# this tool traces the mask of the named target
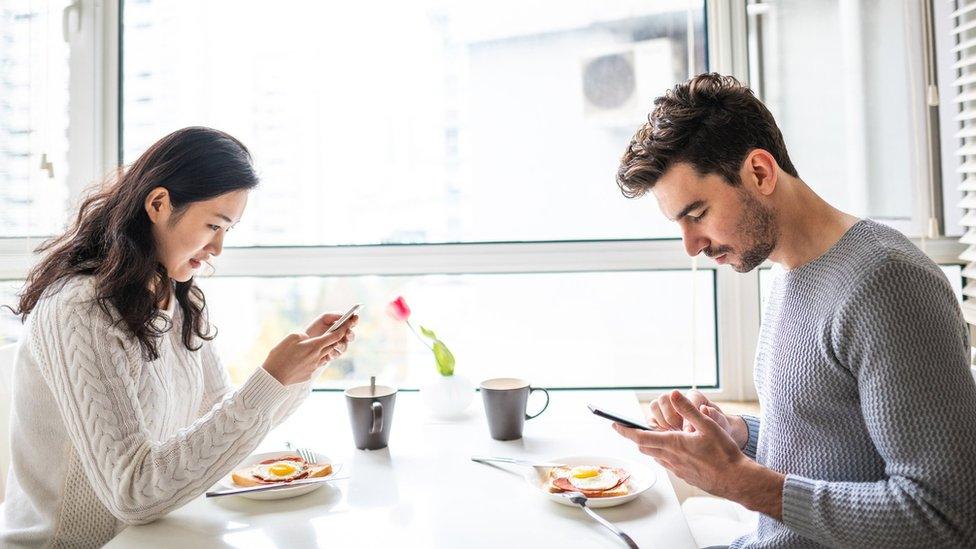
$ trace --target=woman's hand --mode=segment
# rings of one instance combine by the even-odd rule
[[[353,316],[341,327],[331,334],[323,335],[331,324],[342,316],[337,314],[328,313],[319,317],[303,332],[289,334],[271,350],[262,367],[284,386],[308,381],[316,370],[321,366],[340,356],[356,337],[352,329],[358,322],[358,316]]]

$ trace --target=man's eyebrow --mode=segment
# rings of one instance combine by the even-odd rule
[[[705,205],[705,202],[702,200],[696,200],[682,209],[673,221],[679,221],[686,216],[692,211],[697,209]]]

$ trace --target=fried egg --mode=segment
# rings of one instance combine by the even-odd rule
[[[580,465],[573,467],[558,467],[551,470],[550,479],[551,491],[580,491],[587,495],[598,495],[616,488],[627,481],[630,475],[624,469],[593,465]]]
[[[566,477],[573,486],[580,490],[591,491],[599,491],[608,490],[618,485],[621,479],[614,470],[610,468],[598,466],[576,466],[571,469]]]
[[[289,459],[280,459],[256,465],[251,470],[253,476],[264,481],[279,482],[293,480],[306,473],[306,467],[304,461],[293,460]]]

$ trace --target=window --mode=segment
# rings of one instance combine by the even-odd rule
[[[403,387],[418,387],[436,371],[432,355],[404,325],[383,314],[387,296],[405,295],[413,309],[413,321],[433,329],[458,358],[457,371],[475,381],[507,373],[525,377],[544,387],[628,387],[716,386],[717,382],[714,300],[714,271],[669,270],[646,272],[607,272],[260,278],[216,277],[201,282],[220,332],[215,343],[235,382],[242,382],[285,333],[303,328],[320,310],[342,310],[351,302],[365,303],[357,340],[348,353],[325,370],[318,384],[324,387],[344,387],[349,379],[364,379],[373,374]]]
[[[68,2],[64,0],[41,1],[9,0],[0,7],[0,64],[3,68],[3,76],[0,80],[0,237],[17,237],[52,234],[63,225],[68,197],[68,109],[69,49],[62,35],[62,11]]]
[[[925,120],[925,82],[921,20],[921,3],[868,0],[862,2],[785,0],[750,1],[751,83],[778,121],[794,164],[801,178],[829,203],[853,215],[869,217],[896,227],[911,236],[926,234],[929,220],[928,156]]]
[[[263,180],[234,239],[235,245],[332,245],[405,243],[580,240],[678,236],[675,226],[640,202],[622,200],[612,181],[619,157],[636,127],[645,119],[654,95],[704,69],[703,10],[683,2],[624,2],[616,6],[586,2],[387,2],[381,3],[285,2],[268,11],[263,3],[174,1],[125,3],[123,35],[123,161],[130,162],[162,135],[186,125],[208,125],[229,131],[251,148]],[[182,37],[171,47],[159,47],[169,35]]]
[[[366,303],[355,347],[319,379],[320,387],[340,387],[375,372],[404,387],[417,387],[433,369],[430,354],[404,327],[385,317],[385,302],[400,294],[414,307],[418,321],[435,329],[458,357],[458,371],[476,380],[495,375],[523,375],[544,386],[573,387],[718,385],[715,270],[691,271],[678,241],[629,245],[625,240],[678,237],[677,227],[658,214],[653,202],[624,200],[613,182],[617,162],[634,130],[646,117],[652,97],[705,68],[704,6],[686,2],[633,1],[616,4],[489,2],[388,2],[381,4],[284,2],[271,11],[258,2],[128,1],[122,8],[121,160],[129,163],[160,136],[187,125],[207,125],[228,131],[249,146],[263,180],[227,245],[238,246],[217,261],[217,276],[202,281],[220,335],[216,341],[237,382],[247,375],[287,331],[300,328],[322,310],[342,310],[354,301]],[[641,260],[626,268],[599,260],[621,248],[667,249],[665,261]],[[503,267],[484,259],[497,246]],[[170,48],[158,47],[169,36],[184,37]]]
[[[404,294],[420,321],[436,329],[458,354],[459,371],[469,376],[523,374],[552,387],[702,385],[729,399],[754,397],[750,374],[759,327],[760,273],[741,274],[688,261],[675,226],[658,214],[653,199],[627,201],[612,180],[623,147],[662,90],[705,69],[734,75],[753,86],[778,118],[799,172],[825,199],[846,210],[891,224],[910,235],[923,234],[939,196],[924,187],[925,169],[939,154],[913,138],[924,135],[924,92],[917,4],[828,0],[815,8],[796,0],[623,0],[612,2],[388,2],[382,5],[288,0],[274,6],[251,0],[104,0],[83,11],[67,1],[12,0],[0,8],[0,54],[10,71],[1,84],[0,153],[10,160],[0,166],[0,296],[11,304],[40,237],[58,232],[82,189],[171,130],[196,123],[225,129],[249,145],[263,180],[211,277],[203,280],[220,333],[217,343],[238,381],[260,362],[277,335],[301,326],[322,308],[343,309],[353,300],[366,303],[361,329],[388,339],[361,338],[352,352],[319,380],[321,387],[341,387],[376,370],[403,387],[415,386],[433,369],[422,347],[382,312],[387,300]],[[595,334],[577,359],[568,355],[569,315],[554,311],[586,311]],[[950,263],[960,246],[932,239],[916,242],[938,263]],[[503,325],[512,334],[503,356],[484,346],[485,334]],[[13,341],[21,325],[0,311],[0,340]],[[960,63],[940,49],[940,67]],[[947,176],[943,187],[959,194]]]

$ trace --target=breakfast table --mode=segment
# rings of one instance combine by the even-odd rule
[[[546,493],[526,482],[524,466],[473,462],[471,456],[498,456],[550,461],[569,456],[601,456],[626,460],[651,471],[654,483],[634,500],[615,507],[594,510],[629,535],[640,547],[692,548],[696,547],[665,470],[612,430],[610,422],[590,413],[586,404],[595,404],[632,418],[643,417],[634,392],[619,390],[552,391],[549,407],[540,417],[526,422],[522,439],[502,442],[490,438],[480,394],[460,417],[440,420],[429,413],[418,392],[397,393],[388,448],[370,451],[355,449],[343,392],[314,392],[291,418],[270,433],[255,452],[307,447],[328,457],[348,479],[328,483],[306,495],[272,501],[255,501],[238,495],[215,498],[198,497],[154,523],[126,528],[106,547],[161,547],[186,549],[209,547],[273,548],[278,547],[486,547],[625,547],[625,543],[578,508],[551,501]],[[533,395],[528,411],[537,410],[544,398]]]

